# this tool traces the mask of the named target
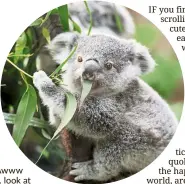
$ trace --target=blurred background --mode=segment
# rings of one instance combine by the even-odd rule
[[[184,96],[184,86],[182,74],[179,62],[176,55],[168,41],[165,36],[161,33],[159,29],[148,20],[144,17],[137,13],[131,10],[129,10],[134,20],[136,27],[135,38],[144,45],[148,47],[151,53],[157,64],[155,71],[149,75],[143,76],[143,79],[159,93],[169,104],[179,120],[181,116],[183,106]]]
[[[46,48],[45,45],[58,34],[67,31],[75,31],[81,34],[86,34],[90,29],[90,25],[92,25],[91,33],[105,33],[120,37],[134,38],[139,42],[148,47],[157,64],[155,71],[147,75],[142,77],[147,83],[151,86],[167,101],[179,120],[182,112],[184,92],[183,80],[180,65],[174,52],[168,41],[156,27],[149,21],[138,13],[120,6],[104,2],[81,2],[59,7],[43,15],[36,20],[27,28],[24,31],[13,46],[7,59],[4,69],[1,84],[1,103],[7,125],[11,134],[13,131],[16,112],[26,88],[24,80],[32,86],[32,78],[25,76],[21,78],[20,72],[15,66],[19,67],[22,70],[31,75],[40,68],[50,74],[59,64],[54,61],[50,53]],[[32,119],[32,124],[25,130],[25,134],[20,144],[20,148],[28,158],[34,162],[37,160],[41,152],[51,137],[54,131],[49,127],[47,122],[48,118],[46,109],[42,105],[38,97],[37,104],[37,109],[34,114],[35,119]],[[63,166],[68,158],[64,147],[59,139],[51,142],[48,148],[44,152],[42,157],[38,164],[39,167],[55,176],[60,177],[64,169]]]

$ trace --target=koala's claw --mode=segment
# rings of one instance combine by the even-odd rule
[[[92,161],[88,161],[84,162],[75,163],[72,165],[72,169],[73,168],[75,169],[71,170],[69,174],[72,175],[77,176],[73,179],[76,181],[88,180],[89,179],[88,172],[91,166]]]
[[[68,173],[71,175],[77,176],[73,179],[76,181],[76,182],[84,180],[87,180],[88,179],[84,173],[84,170],[82,169],[76,169],[72,170]]]
[[[72,170],[68,173],[71,175],[72,175],[76,176],[81,174],[83,170],[81,169],[75,169],[73,170]]]
[[[80,175],[76,177],[73,179],[77,182],[81,181],[86,180],[86,176],[84,175]]]
[[[88,164],[92,163],[91,159],[90,161],[82,162],[74,163],[72,166],[72,168],[76,168],[74,169],[80,168],[86,165],[90,165]]]
[[[47,75],[44,71],[37,71],[39,72],[35,72],[33,76],[33,83],[35,86],[36,87],[39,89],[41,86],[49,83],[52,83],[52,81]]]

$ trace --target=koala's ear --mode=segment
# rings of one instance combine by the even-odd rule
[[[129,43],[134,57],[133,58],[133,62],[132,60],[133,65],[139,66],[140,70],[141,70],[141,74],[151,73],[150,72],[154,69],[156,64],[154,60],[150,54],[148,49],[144,46],[134,40],[130,40],[128,41]]]
[[[59,64],[67,58],[75,43],[77,43],[77,41],[79,37],[79,35],[75,33],[69,32],[65,32],[67,33],[62,33],[56,36],[51,42],[51,43],[46,46],[50,53],[54,61]]]

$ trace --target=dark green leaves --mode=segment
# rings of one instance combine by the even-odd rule
[[[68,17],[69,19],[68,6],[67,5],[63,5],[65,6],[58,7],[58,11],[60,19],[61,27],[62,25],[62,30],[65,32],[69,31],[69,21]]]
[[[22,97],[18,107],[17,112],[14,123],[13,134],[13,135],[14,140],[18,146],[20,146],[20,145],[28,127],[31,120],[33,116],[36,109],[37,99],[36,93],[34,89],[31,85],[28,85],[28,87],[26,91]]]

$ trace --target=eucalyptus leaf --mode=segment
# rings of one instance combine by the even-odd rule
[[[13,54],[18,55],[25,53],[24,52],[24,48],[26,47],[27,41],[27,36],[25,32],[23,32],[19,37],[17,41],[16,42],[15,49],[15,53]],[[16,57],[14,58],[15,62],[18,61],[19,57]]]
[[[51,40],[49,30],[48,32],[48,28],[47,30],[44,26],[42,29],[42,33],[44,37],[47,41],[49,44]]]
[[[82,31],[79,25],[70,17],[69,17],[73,25],[74,32],[75,31],[76,31],[80,33],[82,32]]]
[[[63,6],[58,7],[58,12],[60,20],[60,21],[62,28],[63,32],[65,32],[69,31],[69,17],[68,6],[67,5],[63,5]]]
[[[43,20],[42,18],[39,18],[35,20],[30,26],[40,26],[42,24]]]
[[[30,85],[28,85],[28,87],[26,91],[22,97],[20,102],[19,103],[16,116],[14,121],[13,134],[13,138],[17,145],[20,146],[21,143],[26,132],[30,122],[33,116],[36,109],[37,100],[37,96],[34,88]]]
[[[88,14],[89,14],[90,21],[90,25],[89,26],[87,35],[89,36],[91,32],[93,26],[93,22],[92,13],[90,9],[89,8],[87,1],[84,1],[85,6]]]
[[[84,80],[83,83],[83,87],[81,96],[80,101],[80,107],[82,105],[85,99],[89,93],[92,87],[92,81],[86,80]]]
[[[81,28],[80,27],[76,22],[72,21],[73,23],[74,31],[76,31],[80,33],[82,32]]]
[[[74,115],[77,107],[77,102],[75,97],[72,93],[68,92],[64,95],[66,95],[66,106],[64,114],[64,116],[61,123],[58,127],[53,136],[45,147],[42,151],[36,163],[37,164],[40,159],[45,151],[47,147],[48,147],[52,140],[54,140],[66,125],[70,122]]]
[[[49,126],[49,123],[40,119],[34,117],[30,120],[29,125],[30,126],[40,128],[46,128],[46,130]],[[16,116],[16,114],[7,113],[3,113],[5,121],[7,124],[11,124],[14,125]]]
[[[53,11],[49,11],[46,15],[44,19],[42,21],[41,26],[47,21],[52,12]]]
[[[53,138],[55,138],[61,131],[71,120],[75,112],[77,107],[77,103],[76,99],[74,95],[68,92],[66,94],[66,101],[67,99],[66,107],[65,111],[64,116],[61,123],[55,132]]]
[[[115,12],[115,18],[117,27],[120,33],[122,33],[124,31],[121,19],[116,8],[116,6],[114,6]]]
[[[22,50],[23,50],[26,45],[27,41],[27,37],[25,32],[23,32],[19,37],[17,41],[16,42],[15,51]]]
[[[46,130],[42,129],[41,132],[44,137],[49,140],[52,138]]]

